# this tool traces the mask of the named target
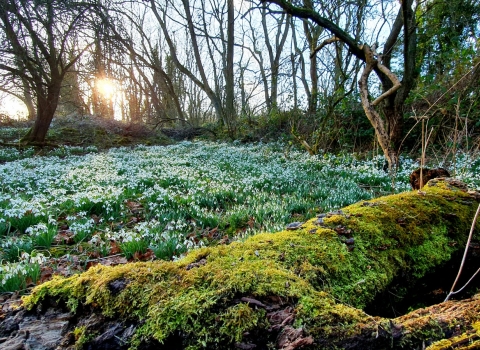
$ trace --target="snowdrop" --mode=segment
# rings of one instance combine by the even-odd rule
[[[231,232],[240,236],[280,229],[297,213],[309,218],[319,206],[326,211],[383,194],[409,190],[408,174],[420,165],[414,160],[402,156],[401,165],[392,186],[392,179],[383,170],[384,156],[376,156],[369,159],[359,159],[356,155],[323,153],[311,157],[305,151],[289,148],[287,158],[284,151],[288,147],[280,143],[260,143],[244,145],[239,143],[192,142],[188,141],[165,147],[140,145],[133,148],[117,148],[101,153],[92,147],[89,154],[78,156],[78,148],[63,148],[61,158],[58,154],[14,160],[0,165],[0,223],[13,224],[11,232],[20,231],[14,224],[28,229],[29,235],[40,229],[40,221],[53,226],[59,212],[65,213],[66,221],[73,233],[84,233],[87,241],[95,231],[102,230],[104,240],[165,240],[175,236],[183,246],[194,247],[193,243],[185,243],[189,233],[217,227],[223,231],[231,227]],[[480,187],[480,160],[467,154],[458,153],[455,164],[455,174],[471,186]],[[130,223],[128,230],[124,226],[130,213],[126,202],[138,203],[138,220]],[[257,224],[252,228],[244,226],[251,216]],[[439,160],[437,164],[452,168],[453,164]],[[240,230],[233,226],[235,219],[241,225]],[[234,215],[238,216],[231,222],[227,220]],[[24,226],[18,221],[25,220]],[[91,218],[95,213],[96,221]]]

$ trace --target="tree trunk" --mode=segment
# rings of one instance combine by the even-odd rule
[[[297,72],[298,68],[295,57],[295,54],[292,52],[290,56],[291,65],[292,77],[293,100],[293,107],[294,111],[298,111],[298,105],[297,76]]]
[[[373,51],[368,45],[364,45],[363,49],[366,59],[366,64],[359,83],[360,93],[362,104],[366,115],[374,129],[380,146],[383,151],[388,163],[390,174],[394,172],[398,163],[398,149],[392,141],[391,135],[398,136],[399,130],[399,120],[397,120],[398,114],[393,113],[387,121],[387,125],[375,108],[380,103],[387,98],[395,93],[401,86],[401,84],[393,73],[376,59]],[[368,77],[375,67],[380,69],[382,73],[389,78],[393,86],[372,102],[369,98],[368,87]]]
[[[50,70],[50,78],[47,87],[44,87],[44,83],[40,80],[35,82],[36,86],[37,106],[37,117],[33,126],[21,140],[29,144],[37,144],[41,145],[45,143],[45,139],[59,102],[61,88],[65,72],[61,72],[58,66],[54,66],[56,62],[53,60],[49,62]]]
[[[279,349],[316,348],[384,349],[401,348],[421,349],[424,343],[450,337],[452,332],[470,330],[480,318],[480,299],[463,302],[447,302],[430,308],[416,310],[409,315],[392,319],[370,316],[361,310],[382,292],[388,292],[391,285],[401,279],[405,297],[420,278],[448,261],[454,252],[461,251],[467,240],[466,234],[476,210],[480,193],[465,192],[465,185],[451,179],[430,181],[425,188],[424,196],[412,191],[358,203],[301,224],[288,225],[286,231],[258,234],[242,242],[194,250],[178,262],[142,262],[111,267],[99,265],[67,278],[56,278],[37,287],[30,296],[23,300],[23,306],[34,311],[18,323],[22,329],[10,327],[8,334],[24,334],[32,324],[44,322],[64,305],[69,306],[68,324],[58,328],[58,336],[55,346],[70,349],[82,330],[85,348],[115,348],[131,343],[161,349],[179,348],[244,349],[275,347]],[[11,319],[0,325],[0,331],[11,325]],[[48,315],[41,314],[49,309]]]
[[[269,112],[277,110],[278,106],[278,81],[280,70],[280,56],[283,51],[290,27],[290,15],[282,15],[277,21],[277,30],[275,34],[275,47],[273,47],[269,38],[272,34],[267,25],[267,13],[268,15],[266,4],[263,4],[262,9],[262,25],[265,42],[267,49],[271,74],[270,83],[270,93],[266,92],[266,104]],[[265,82],[267,80],[266,75],[263,72],[262,76]],[[283,34],[282,29],[285,24]]]
[[[304,32],[308,42],[310,54],[309,53],[310,61],[310,77],[311,85],[310,94],[308,100],[308,113],[312,115],[316,113],[318,105],[318,99],[319,95],[318,88],[318,70],[317,57],[315,53],[315,50],[317,46],[319,37],[322,31],[320,27],[311,25],[307,20],[303,20],[303,24]],[[313,10],[313,6],[310,0],[304,1],[305,7]]]
[[[28,84],[25,79],[22,79],[23,85],[23,101],[25,104],[27,108],[28,112],[28,120],[33,121],[31,120],[35,120],[36,114],[36,110],[34,105],[32,96],[29,85]]]
[[[225,81],[225,117],[229,135],[233,139],[235,134],[236,114],[235,108],[234,79],[234,7],[233,0],[228,0],[227,7],[227,47],[226,58]]]
[[[49,92],[47,96],[39,96],[37,100],[37,117],[33,126],[28,132],[21,140],[29,144],[41,145],[45,143],[45,139],[56,110],[58,103],[60,87],[60,83],[59,85],[51,89],[54,91]]]
[[[384,101],[382,108],[386,123],[386,130],[393,148],[399,153],[401,152],[401,144],[403,139],[404,113],[404,104],[414,86],[419,73],[416,70],[416,57],[417,41],[415,15],[412,8],[413,4],[413,0],[402,0],[400,9],[395,20],[390,34],[385,43],[383,50],[382,65],[391,70],[391,54],[402,30],[404,34],[403,47],[404,70],[401,85],[396,91],[388,96]],[[384,92],[388,91],[392,88],[393,84],[392,80],[385,75],[379,74]]]

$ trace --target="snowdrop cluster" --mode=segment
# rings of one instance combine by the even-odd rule
[[[258,232],[279,230],[299,216],[307,219],[320,211],[324,212],[384,194],[409,190],[408,175],[420,165],[410,158],[402,158],[400,168],[393,180],[383,169],[385,157],[379,156],[363,159],[353,154],[336,155],[323,153],[314,156],[280,143],[256,144],[196,142],[182,142],[171,146],[137,146],[133,148],[118,148],[100,153],[94,147],[87,155],[77,155],[80,150],[66,148],[41,157],[24,157],[19,154],[17,159],[0,165],[0,222],[11,225],[10,234],[20,235],[26,232],[31,235],[45,229],[42,223],[63,215],[70,230],[84,241],[100,240],[106,245],[110,239],[121,242],[144,240],[153,246],[170,241],[190,249],[203,244],[201,233],[216,229],[227,235],[241,238]],[[458,154],[454,162],[437,161],[429,166],[445,166],[460,179],[475,187],[480,187],[480,160],[468,154]]]
[[[9,292],[25,288],[26,286],[27,279],[29,279],[34,283],[39,279],[41,271],[41,266],[48,260],[42,253],[30,254],[23,251],[18,262],[8,263],[0,265],[0,292]]]
[[[48,227],[46,223],[40,222],[40,223],[30,226],[25,230],[25,233],[30,235],[31,236],[36,237],[48,231]]]
[[[79,219],[75,217],[67,217],[67,221],[69,221],[69,225],[70,231],[71,231],[76,234],[76,233],[87,232],[92,232],[95,227],[95,222],[93,219],[84,217]]]

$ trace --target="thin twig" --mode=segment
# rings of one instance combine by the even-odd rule
[[[456,278],[449,293],[444,301],[448,301],[451,295],[455,294],[454,289],[458,281],[462,271],[465,262],[472,236],[473,236],[473,231],[474,231],[477,219],[480,213],[480,203],[475,214],[472,224],[467,242],[461,264]],[[473,277],[466,283],[468,284]],[[473,275],[475,276],[478,272],[478,271]],[[465,286],[461,288],[463,289]]]
[[[480,271],[480,268],[479,268],[470,279],[466,282],[464,286],[458,290],[454,292],[451,292],[450,295],[453,295],[458,293],[462,291],[474,278]]]
[[[423,117],[426,117],[427,113],[451,90],[457,85],[472,72],[480,65],[480,61],[466,73],[454,84],[446,91],[432,104],[430,104],[427,99],[427,101],[430,105],[426,112],[423,113]],[[402,147],[404,142],[410,133],[416,126],[418,124],[419,120],[417,118],[417,121],[413,127],[408,131],[406,135],[401,142],[399,148],[398,147],[398,152],[399,154]]]
[[[427,110],[424,114],[425,115],[442,99],[445,95],[457,85],[466,77],[472,72],[480,65],[480,61],[466,73],[454,84],[437,99]]]

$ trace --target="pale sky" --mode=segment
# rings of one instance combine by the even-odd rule
[[[1,92],[0,97],[0,114],[5,114],[12,118],[17,119],[22,119],[28,117],[28,112],[26,107],[24,103],[15,97]]]

